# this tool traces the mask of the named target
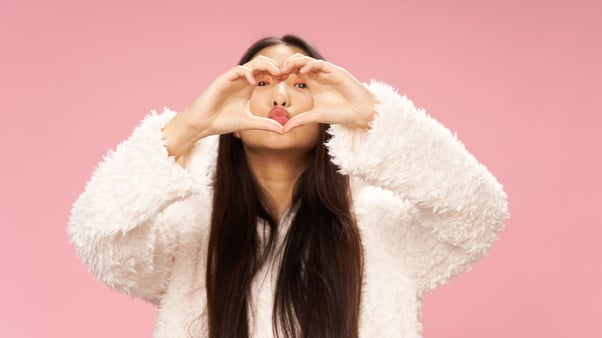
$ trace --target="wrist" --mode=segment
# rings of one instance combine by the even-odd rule
[[[162,131],[167,150],[170,156],[174,156],[176,160],[188,153],[197,141],[208,135],[203,135],[203,131],[193,124],[190,119],[187,110],[176,114],[165,126]]]
[[[373,120],[376,114],[375,107],[378,101],[376,99],[374,95],[370,94],[364,101],[362,105],[357,109],[358,113],[358,117],[354,124],[350,127],[367,130],[371,128],[370,124]]]

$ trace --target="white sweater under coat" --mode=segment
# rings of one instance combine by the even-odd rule
[[[361,235],[365,258],[365,268],[360,320],[360,338],[391,337],[414,338],[421,336],[420,316],[423,293],[446,282],[485,255],[496,238],[507,214],[506,195],[494,176],[470,154],[451,132],[385,83],[372,82],[366,86],[377,97],[376,114],[369,131],[352,130],[335,124],[328,130],[333,136],[327,145],[332,160],[351,180],[353,207]],[[161,129],[176,113],[166,109],[162,114],[153,113],[146,117],[129,138],[107,155],[99,165],[72,209],[68,232],[80,258],[103,283],[122,292],[156,304],[159,311],[154,338],[206,337],[205,259],[212,205],[212,185],[217,147],[217,137],[208,137],[198,142],[189,157],[185,168],[176,163],[166,150]],[[272,337],[273,280],[278,267],[268,263],[252,283],[253,297],[250,322],[254,338]]]

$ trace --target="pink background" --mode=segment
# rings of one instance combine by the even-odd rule
[[[0,337],[150,337],[156,313],[152,306],[115,292],[95,280],[77,258],[65,232],[70,207],[104,153],[129,135],[130,131],[149,110],[168,106],[177,110],[185,108],[214,77],[235,64],[249,43],[268,34],[299,33],[317,46],[329,60],[346,68],[362,80],[378,79],[394,85],[454,131],[467,146],[506,186],[512,215],[490,255],[465,274],[427,296],[423,310],[424,337],[602,337],[601,191],[602,33],[600,1],[517,1],[397,1],[371,0],[360,3],[316,1],[163,1],[1,0],[0,5],[0,93],[1,101],[0,250]]]

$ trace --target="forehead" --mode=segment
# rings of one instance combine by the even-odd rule
[[[270,58],[274,60],[279,64],[283,64],[286,59],[292,55],[299,53],[304,55],[308,54],[305,51],[297,47],[281,44],[270,46],[260,50],[257,54],[256,57],[260,55]]]

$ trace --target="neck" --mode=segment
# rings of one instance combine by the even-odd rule
[[[255,151],[245,148],[245,152],[250,169],[255,176],[269,200],[270,204],[278,216],[282,215],[291,205],[293,191],[297,181],[308,165],[310,158],[310,154],[306,153],[298,153],[287,151],[273,152]]]

